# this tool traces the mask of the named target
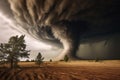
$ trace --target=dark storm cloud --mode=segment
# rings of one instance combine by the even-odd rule
[[[40,39],[41,40],[49,41],[55,43],[59,43],[58,39],[63,44],[64,50],[62,54],[61,52],[61,56],[63,56],[66,54],[70,54],[75,57],[75,54],[79,44],[79,41],[80,37],[83,33],[88,34],[94,34],[105,33],[106,35],[106,32],[110,33],[115,32],[119,32],[119,28],[120,24],[119,23],[120,19],[120,15],[119,8],[120,8],[119,4],[119,0],[9,0],[10,5],[16,20],[22,25],[24,29],[28,31],[31,35]]]
[[[10,5],[7,0],[0,0],[0,11],[7,16],[13,19],[13,15],[11,9],[10,10]]]
[[[69,21],[82,19],[83,20],[87,20],[91,21],[91,18],[93,18],[92,22],[94,22],[96,21],[95,18],[99,18],[99,20],[102,19],[101,21],[103,20],[102,18],[107,16],[111,13],[112,15],[112,10],[114,10],[112,4],[114,5],[112,0],[91,0],[74,0],[68,1],[70,0],[18,0],[9,0],[9,1],[11,4],[11,9],[13,10],[13,14],[14,12],[16,18],[19,19],[24,22],[24,21],[28,23],[28,24],[37,25],[46,24],[48,25],[53,24],[60,21],[64,20],[68,20]],[[111,18],[110,15],[109,17]]]

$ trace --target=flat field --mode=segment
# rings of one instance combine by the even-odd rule
[[[0,71],[0,80],[120,80],[120,60],[108,60],[97,62],[91,61],[85,60],[87,61],[78,61],[62,62],[46,62],[42,65],[40,67],[33,62],[20,62],[19,64],[21,68],[15,69],[2,68],[1,66]]]

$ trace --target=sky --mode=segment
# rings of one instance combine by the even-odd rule
[[[43,56],[44,58],[45,56],[45,60],[48,60],[58,55],[58,54],[61,50],[56,47],[54,47],[50,45],[46,44],[35,39],[28,34],[24,32],[21,32],[15,29],[14,30],[14,26],[18,26],[19,25],[15,25],[12,21],[13,20],[11,20],[7,17],[1,12],[0,13],[0,26],[1,24],[0,29],[0,43],[4,43],[8,42],[9,38],[12,36],[20,35],[18,36],[22,35],[26,35],[25,38],[25,39],[27,46],[27,50],[31,50],[30,55],[30,59],[35,59],[36,55],[37,57],[38,52],[41,52]],[[56,53],[57,50],[58,53]]]
[[[54,59],[60,59],[64,57],[67,53],[70,57],[73,57],[77,59],[93,59],[97,58],[104,59],[120,59],[120,48],[119,50],[120,45],[119,40],[120,42],[120,14],[119,9],[120,7],[119,0],[70,0],[72,1],[66,0],[14,0],[0,0],[0,33],[1,31],[0,38],[0,43],[7,42],[8,40],[11,36],[20,35],[26,35],[25,38],[28,50],[31,50],[30,54],[30,59],[34,59],[39,51],[40,52],[41,52],[45,58],[45,60]]]

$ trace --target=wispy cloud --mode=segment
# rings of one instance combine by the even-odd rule
[[[25,40],[26,40],[27,48],[27,49],[31,50],[31,53],[30,58],[33,58],[37,55],[35,53],[41,52],[46,54],[44,55],[43,53],[44,56],[48,58],[49,57],[50,59],[50,55],[51,57],[56,56],[56,50],[58,52],[59,49],[54,47],[50,45],[48,45],[37,40],[32,37],[23,31],[20,32],[20,29],[19,32],[16,27],[18,25],[14,24],[15,23],[11,21],[13,20],[11,20],[3,14],[2,13],[1,11],[0,13],[0,43],[3,43],[8,41],[8,40],[11,36],[20,35],[26,35]],[[16,29],[14,29],[15,27]]]

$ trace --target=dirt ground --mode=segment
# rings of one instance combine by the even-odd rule
[[[0,68],[0,80],[120,80],[120,60],[115,60],[113,61],[103,61],[99,62],[87,61],[79,61],[63,62],[48,62],[44,63],[41,67],[39,67],[32,62],[22,62],[18,64],[22,67],[18,69],[12,69],[14,70],[8,69]]]

